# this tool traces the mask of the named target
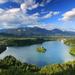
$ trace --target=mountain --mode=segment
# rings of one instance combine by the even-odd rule
[[[71,31],[63,31],[59,29],[54,29],[52,30],[51,31],[52,35],[55,36],[75,36],[75,32]]]
[[[24,37],[28,36],[26,37],[37,36],[49,36],[50,32],[49,30],[44,29],[36,27],[27,27],[23,28],[17,28],[5,29],[0,30],[0,34],[3,35],[1,34],[5,35],[9,35],[12,36],[10,35],[15,36],[26,36]]]
[[[5,29],[1,29],[0,32],[0,36],[13,36],[26,37],[39,36],[75,36],[75,32],[69,31],[63,31],[58,29],[48,30],[42,28],[36,27],[26,27],[24,28],[17,28]]]

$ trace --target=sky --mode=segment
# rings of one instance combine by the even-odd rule
[[[70,31],[75,31],[75,0],[0,0],[0,29],[7,28],[25,27],[35,27],[35,26],[48,29],[49,30],[57,28],[60,29]]]

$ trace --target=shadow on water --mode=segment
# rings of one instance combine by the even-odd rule
[[[7,45],[0,45],[0,54],[5,51],[7,47],[5,46]]]

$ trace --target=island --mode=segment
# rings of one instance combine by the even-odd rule
[[[41,53],[45,53],[46,51],[47,50],[43,47],[39,47],[38,49],[37,47],[37,52]]]

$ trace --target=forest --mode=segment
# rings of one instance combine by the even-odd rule
[[[75,61],[68,62],[63,64],[57,64],[47,65],[43,67],[37,67],[37,66],[25,63],[23,63],[17,60],[15,57],[11,56],[6,56],[4,59],[0,60],[0,75],[75,75]]]

